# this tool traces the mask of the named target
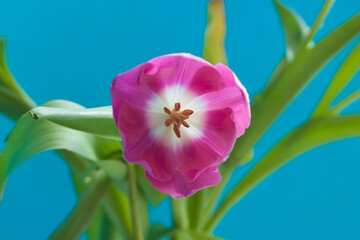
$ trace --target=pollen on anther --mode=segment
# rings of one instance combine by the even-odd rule
[[[170,126],[173,121],[172,119],[167,119],[165,122],[166,127]]]
[[[180,132],[177,126],[175,124],[173,128],[174,132],[179,139],[181,137]]]
[[[167,114],[171,114],[171,111],[166,107],[163,108],[164,110]]]
[[[179,102],[175,103],[174,107],[175,111],[179,111],[181,108],[181,106]]]
[[[183,115],[189,115],[193,114],[193,110],[187,109],[185,110],[184,110],[180,113]]]
[[[186,121],[182,121],[182,125],[183,125],[187,128],[191,127],[190,126]]]

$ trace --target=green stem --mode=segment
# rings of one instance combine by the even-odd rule
[[[132,220],[133,222],[135,239],[138,240],[144,240],[141,224],[139,209],[138,202],[137,190],[136,177],[134,166],[130,163],[128,163],[128,171],[130,187],[131,210],[132,216]]]
[[[356,91],[335,106],[332,110],[333,113],[338,113],[345,108],[354,102],[358,99],[360,98],[360,89]]]
[[[301,49],[305,49],[306,47],[310,42],[311,41],[318,30],[320,26],[323,22],[325,18],[330,10],[335,1],[336,0],[326,0],[326,1],[317,17],[314,24],[313,25],[309,34],[305,40],[303,44]]]
[[[187,200],[186,198],[176,199],[172,198],[171,200],[172,202],[173,218],[175,227],[178,228],[183,229],[187,229],[189,228],[189,224],[187,212],[187,206],[188,208]]]
[[[113,184],[111,184],[110,189],[104,201],[104,208],[106,214],[112,222],[114,226],[122,235],[124,240],[130,240],[133,232],[131,221],[130,203],[128,197],[122,192]]]
[[[78,239],[82,233],[83,233],[102,202],[105,196],[110,185],[110,181],[106,174],[102,171],[99,171],[94,177],[93,181],[89,185],[85,190],[79,201],[77,205],[70,214],[67,218],[62,224],[49,238],[49,240]]]
[[[209,199],[209,189],[202,189],[189,198],[188,199],[188,207],[187,207],[189,223],[189,228],[192,229],[198,229],[203,218],[204,213],[206,204]]]
[[[205,200],[205,205],[202,217],[200,219],[197,230],[198,229],[204,230],[206,222],[210,220],[211,217],[212,219],[212,212],[218,202],[222,192],[229,180],[232,172],[228,168],[221,172],[222,176],[222,179],[220,183],[216,186],[205,190],[209,191],[208,198],[206,202]]]
[[[172,198],[171,199],[173,215],[174,227],[175,229],[184,230],[185,230],[189,228],[189,217],[187,213],[188,203],[188,202],[187,198],[176,199]],[[181,234],[177,234],[175,233],[172,237],[171,239],[181,240],[183,238]]]

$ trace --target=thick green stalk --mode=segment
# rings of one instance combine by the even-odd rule
[[[206,203],[210,200],[208,196],[209,192],[208,193],[207,189],[202,189],[196,193],[187,200],[188,204],[188,210],[189,228],[192,229],[196,229],[198,228],[200,223],[203,218]]]
[[[174,224],[176,228],[184,229],[188,229],[189,227],[189,221],[186,209],[187,209],[187,199],[185,198],[176,199],[172,198],[171,200],[172,202],[173,216]]]
[[[142,230],[141,221],[138,202],[139,202],[137,188],[136,178],[134,166],[130,163],[128,163],[128,171],[130,187],[131,210],[132,216],[132,220],[134,228],[134,239],[139,240],[143,240],[144,238]]]
[[[112,222],[114,226],[122,235],[124,240],[128,240],[132,239],[133,233],[133,229],[131,219],[130,203],[128,197],[123,193],[113,184],[111,184],[110,189],[104,201],[104,206],[105,212],[108,217]]]
[[[178,199],[171,198],[172,207],[173,215],[174,228],[176,229],[183,230],[189,229],[189,224],[190,226],[189,220],[188,211],[187,213],[188,205],[188,201],[186,198],[182,198]],[[176,234],[171,238],[174,239],[179,240],[183,239],[181,235],[177,234]]]
[[[49,238],[49,240],[61,240],[65,239],[69,240],[74,239],[78,239],[82,233],[86,230],[86,228],[102,202],[105,196],[110,185],[110,181],[106,174],[102,171],[98,171],[94,178],[87,188],[86,188],[77,205],[67,218],[62,224]]]

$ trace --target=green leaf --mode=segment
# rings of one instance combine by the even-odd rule
[[[120,135],[113,118],[112,110],[111,106],[97,108],[85,109],[73,108],[75,109],[63,108],[39,107],[32,109],[29,113],[36,119],[46,119],[56,123],[63,126],[77,130],[86,132],[106,137],[117,139],[121,139]]]
[[[103,236],[107,233],[104,232],[108,229],[105,227],[105,223],[106,224],[112,227],[112,226],[111,222],[106,222],[106,217],[102,208],[100,207],[96,212],[92,218],[90,222],[87,227],[87,231],[88,239],[91,240],[105,240]]]
[[[178,230],[180,229],[174,229],[176,230],[172,230],[168,235],[171,235],[178,236],[182,239],[187,240],[194,240],[192,239],[201,240],[223,240],[222,238],[214,237],[215,236],[210,236],[209,233],[205,232],[196,231],[188,229],[189,230],[182,230],[184,229]]]
[[[226,65],[227,63],[226,53],[224,45],[224,41],[226,32],[225,11],[223,1],[221,0],[213,0],[208,3],[208,13],[207,26],[205,34],[205,38],[203,54],[204,59],[208,61],[213,64],[222,63]]]
[[[67,128],[43,119],[37,120],[33,119],[30,115],[25,114],[18,122],[8,139],[8,144],[5,149],[0,164],[0,185],[4,181],[13,170],[29,158],[43,151],[54,149],[61,149],[73,152],[87,159],[95,161],[95,160],[106,159],[113,153],[122,151],[120,143],[114,140],[99,137],[86,133]],[[80,107],[79,105],[65,101],[55,101],[45,104],[45,106],[54,107]]]
[[[145,170],[140,166],[135,164],[135,168],[137,179],[139,186],[141,192],[145,199],[153,205],[151,206],[155,206],[157,205],[164,200],[167,196],[156,189],[151,185],[149,181],[145,176]]]
[[[123,191],[123,192],[128,193],[128,189],[129,185],[127,175],[127,167],[125,163],[119,160],[115,160],[109,159],[111,160],[96,161],[97,165],[101,167],[107,174],[109,177],[117,187]]]
[[[7,66],[5,52],[5,38],[0,38],[0,87],[3,88],[0,93],[0,96],[4,94],[7,96],[1,97],[0,101],[9,101],[5,102],[1,102],[1,105],[5,105],[7,103],[11,105],[16,108],[19,107],[19,109],[15,109],[12,111],[17,111],[21,111],[25,105],[27,111],[28,110],[36,105],[26,94],[21,88],[12,76]],[[17,120],[21,115],[15,118],[11,112],[9,116]],[[8,111],[4,113],[8,115]],[[3,111],[1,107],[0,111]],[[14,102],[10,101],[14,100]],[[24,112],[20,113],[23,114]]]
[[[353,17],[326,37],[313,48],[309,50],[305,50],[298,54],[294,60],[285,67],[281,73],[276,74],[276,78],[271,80],[270,84],[266,87],[262,93],[254,99],[252,107],[252,121],[250,126],[247,130],[245,135],[237,140],[233,151],[228,161],[231,162],[244,157],[273,122],[279,115],[291,102],[322,67],[330,60],[352,39],[356,37],[360,31],[360,12]]]
[[[317,118],[313,118],[308,122],[291,132],[270,151],[228,195],[222,203],[214,216],[210,220],[207,225],[206,230],[210,230],[213,229],[222,216],[237,202],[247,193],[257,185],[261,181],[276,170],[292,159],[309,150],[324,144],[342,139],[358,136],[360,136],[360,114],[355,115],[339,116],[333,116]]]
[[[76,206],[59,228],[47,239],[52,240],[61,240],[66,239],[70,240],[72,239],[77,240],[86,228],[97,211],[105,196],[110,186],[110,182],[107,176],[104,171],[99,171],[94,177],[91,183],[88,185]]]
[[[325,113],[329,109],[330,105],[334,100],[350,81],[358,71],[360,67],[360,43],[359,42],[355,48],[352,51],[337,72],[323,97],[314,113],[314,116],[318,116]]]
[[[284,28],[286,39],[286,46],[287,44],[286,54],[287,60],[291,61],[297,53],[301,48],[305,39],[309,35],[310,29],[299,15],[295,12],[283,4],[278,1],[274,1],[276,7],[278,11]],[[313,43],[310,44],[313,45]]]
[[[0,203],[1,203],[3,196],[6,185],[6,181],[4,182],[0,185]],[[1,160],[2,155],[0,153],[0,162]]]
[[[14,81],[14,80],[9,71],[6,62],[6,54],[5,56],[6,43],[5,38],[0,38],[0,85],[4,86],[16,92],[17,92],[17,85]]]
[[[23,100],[18,94],[10,89],[0,85],[0,112],[4,113],[4,114],[13,119],[16,120],[34,106],[28,102]]]
[[[114,184],[111,184],[110,189],[108,193],[104,202],[104,208],[107,215],[114,225],[116,229],[120,231],[122,235],[124,240],[128,240],[132,239],[133,232],[132,221],[131,223],[130,202],[128,196],[124,193],[119,190]]]
[[[96,162],[96,164],[102,168],[106,172],[110,178],[119,189],[127,194],[129,193],[129,185],[127,169],[125,162],[118,160],[108,159],[110,160],[105,160]],[[145,176],[145,172],[143,168],[139,165],[135,165],[136,176],[137,176],[138,187],[143,197],[154,206],[158,205],[162,201],[168,196],[159,191],[153,187]]]
[[[164,238],[169,231],[170,230],[161,225],[155,224],[156,225],[152,225],[150,231],[149,235],[149,239],[155,240],[159,240]]]

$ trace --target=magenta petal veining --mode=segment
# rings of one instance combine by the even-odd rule
[[[237,138],[244,134],[245,130],[250,125],[250,110],[248,94],[233,72],[227,67],[221,64],[214,66],[202,59],[189,54],[171,54],[155,58],[134,68],[126,73],[120,74],[115,78],[111,87],[111,95],[114,118],[121,135],[123,142],[125,160],[141,165],[146,170],[146,176],[153,186],[162,192],[176,198],[187,197],[204,188],[216,185],[220,182],[221,176],[218,170],[218,166],[227,159]]]

